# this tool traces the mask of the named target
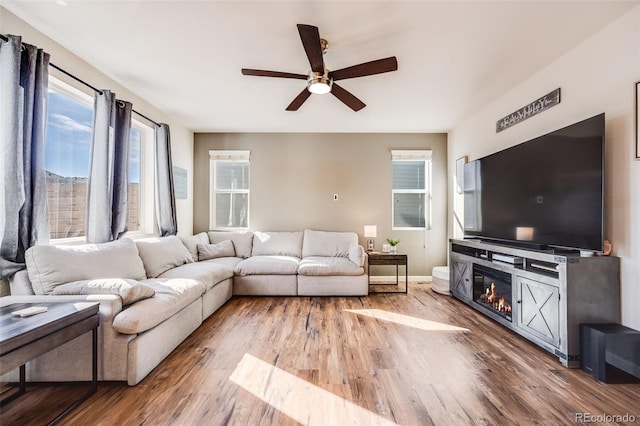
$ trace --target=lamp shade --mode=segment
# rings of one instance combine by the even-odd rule
[[[375,225],[365,225],[364,228],[364,237],[367,238],[376,238],[377,236],[377,226]]]

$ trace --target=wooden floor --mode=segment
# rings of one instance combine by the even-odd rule
[[[135,388],[122,383],[101,383],[98,392],[60,423],[71,425],[342,425],[448,425],[579,424],[578,414],[636,417],[632,423],[640,423],[640,384],[602,384],[579,370],[565,369],[554,357],[451,297],[434,294],[428,284],[411,283],[409,294],[382,294],[353,298],[291,297],[234,298],[222,307]],[[31,386],[26,394],[2,408],[1,425],[45,424],[59,407],[69,402],[82,388],[77,385]]]

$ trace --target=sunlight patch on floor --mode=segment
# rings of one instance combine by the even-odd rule
[[[255,396],[301,424],[312,425],[394,425],[397,424],[293,375],[249,354],[245,354],[230,377],[230,380]]]
[[[345,309],[344,311],[366,316],[385,321],[393,322],[402,325],[416,328],[428,331],[451,331],[466,332],[470,331],[469,329],[438,322],[428,320],[376,309]]]

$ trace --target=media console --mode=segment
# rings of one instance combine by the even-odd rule
[[[580,368],[580,323],[616,323],[620,321],[620,271],[619,258],[610,256],[582,257],[578,254],[555,253],[551,250],[532,250],[473,239],[450,239],[450,291],[453,296],[548,351],[556,355],[565,367]]]

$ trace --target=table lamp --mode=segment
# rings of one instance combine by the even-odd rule
[[[375,247],[375,243],[373,239],[377,237],[377,226],[375,225],[365,225],[364,228],[364,237],[368,239],[367,242],[367,251],[374,251]]]

